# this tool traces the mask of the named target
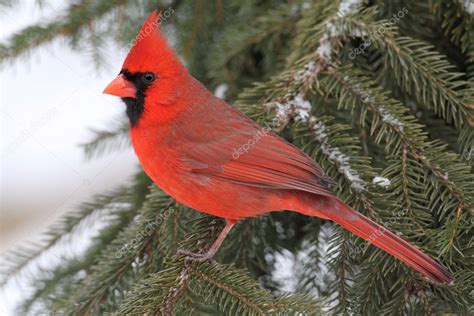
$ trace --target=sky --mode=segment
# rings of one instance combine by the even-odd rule
[[[117,75],[124,57],[120,49],[112,45],[104,50],[109,65],[99,71],[95,69],[90,56],[82,52],[75,52],[60,40],[36,50],[28,57],[7,65],[0,65],[0,150],[1,156],[0,177],[1,181],[0,196],[0,255],[26,244],[40,240],[41,234],[65,212],[72,210],[81,202],[86,201],[93,195],[105,192],[126,182],[137,168],[138,162],[131,150],[108,154],[100,159],[87,161],[79,145],[94,136],[89,129],[107,129],[125,110],[119,99],[101,94],[107,84]],[[24,0],[12,10],[0,10],[0,41],[4,42],[13,32],[50,16],[62,13],[66,1],[48,1],[48,5],[40,9],[36,0]],[[7,295],[0,293],[0,315],[13,315],[12,307],[22,294],[10,289]]]

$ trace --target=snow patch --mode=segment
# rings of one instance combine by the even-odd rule
[[[334,257],[335,253],[329,253],[330,241],[333,231],[333,226],[329,223],[325,223],[321,228],[316,242],[309,240],[304,240],[298,250],[294,254],[287,249],[265,254],[265,260],[274,267],[270,275],[271,280],[276,283],[278,291],[284,293],[292,293],[303,290],[310,290],[314,296],[319,297],[323,296],[319,291],[326,292],[329,285],[333,283],[336,277],[330,267],[330,262]],[[303,279],[318,285],[316,288],[311,284],[302,284],[298,282]]]
[[[310,1],[304,1],[302,5],[302,9],[305,10],[307,10],[311,8],[311,4]]]
[[[360,0],[341,0],[338,11],[338,16],[341,17],[347,16],[349,14],[360,6],[362,1]]]
[[[332,45],[330,41],[330,39],[328,35],[325,35],[321,38],[320,43],[320,44],[316,51],[319,57],[323,59],[330,60],[332,51]]]
[[[362,30],[358,28],[354,28],[349,31],[349,35],[353,37],[364,37],[368,36],[368,34],[367,32]]]
[[[464,0],[463,2],[463,6],[466,12],[470,14],[474,14],[474,2],[471,0]]]
[[[320,40],[320,44],[317,50],[317,53],[320,58],[324,59],[328,62],[330,62],[333,48],[333,44],[331,43],[331,39],[348,34],[353,37],[363,37],[367,35],[367,33],[357,28],[349,30],[340,27],[331,21],[326,26],[326,33]],[[337,14],[338,17],[344,17],[348,15],[356,10],[363,5],[361,0],[342,0],[340,3]]]
[[[349,85],[351,85],[352,89],[358,94],[364,103],[376,103],[374,98],[370,94],[370,93],[361,87],[359,83],[354,83],[354,80],[350,77],[346,75],[342,79]],[[378,106],[378,110],[382,118],[382,121],[391,125],[397,128],[403,133],[404,127],[404,123],[398,119],[383,106]]]
[[[291,108],[289,104],[287,103],[283,103],[277,102],[273,105],[275,105],[276,111],[276,115],[277,125],[279,126],[283,126],[287,124],[289,120],[289,113]]]
[[[293,102],[295,109],[296,114],[295,116],[295,120],[298,121],[307,121],[310,116],[311,106],[310,102],[305,99],[303,94],[299,93],[298,95],[294,97]]]
[[[387,178],[381,176],[377,176],[373,178],[373,184],[383,187],[386,187],[390,185],[391,183],[391,181]]]
[[[268,108],[275,109],[275,113],[276,127],[280,127],[286,125],[289,121],[290,117],[292,117],[297,121],[306,121],[309,119],[311,110],[311,105],[305,98],[303,93],[300,93],[296,95],[289,94],[285,96],[285,102],[270,102],[265,105]]]
[[[223,99],[225,98],[225,94],[227,91],[229,87],[228,84],[224,83],[222,83],[217,86],[214,91],[214,95],[219,98]]]
[[[380,107],[379,110],[380,113],[383,121],[392,125],[393,126],[397,127],[401,131],[403,132],[403,128],[404,124],[399,120],[397,119],[383,107]]]
[[[313,77],[316,71],[316,63],[314,60],[307,63],[303,66],[304,67],[295,73],[294,78],[295,80],[300,82],[304,82]]]
[[[284,292],[293,292],[296,290],[298,283],[296,277],[295,279],[294,271],[297,261],[295,255],[288,250],[284,248],[282,251],[274,254],[274,270],[272,273],[272,279],[280,284],[280,290]]]
[[[349,162],[350,161],[350,157],[341,152],[341,150],[337,147],[332,147],[328,140],[327,133],[325,132],[326,128],[323,122],[318,121],[315,117],[311,117],[310,121],[316,139],[321,145],[321,150],[330,160],[335,162],[339,165],[338,170],[345,175],[345,176],[351,183],[351,187],[356,190],[360,191],[365,189],[366,187],[365,181],[361,178],[357,171],[352,168]]]

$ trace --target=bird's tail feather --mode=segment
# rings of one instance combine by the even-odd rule
[[[356,235],[366,240],[402,261],[419,272],[427,278],[433,283],[438,284],[452,284],[454,280],[452,275],[440,264],[417,248],[391,232],[382,225],[378,224],[341,202],[341,207],[331,217],[331,219]]]

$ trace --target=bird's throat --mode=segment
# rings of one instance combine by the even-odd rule
[[[144,98],[122,98],[122,100],[126,105],[126,113],[129,119],[130,125],[131,128],[136,127],[139,121],[143,114],[144,110]]]

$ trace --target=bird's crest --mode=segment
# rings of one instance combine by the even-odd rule
[[[162,23],[161,16],[161,12],[154,10],[148,17],[141,28],[136,38],[127,47],[131,47],[130,51],[123,64],[123,69],[126,69],[131,72],[149,71],[158,66],[162,67],[168,65],[172,68],[179,61],[173,49],[168,45],[166,40],[162,34],[161,34],[159,25]]]

